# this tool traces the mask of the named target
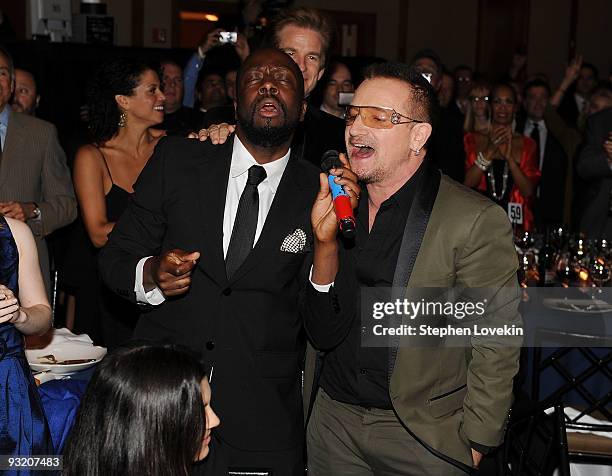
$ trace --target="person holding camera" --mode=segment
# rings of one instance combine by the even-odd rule
[[[198,80],[207,55],[212,49],[225,44],[233,45],[241,63],[250,53],[249,45],[245,36],[234,32],[225,31],[221,28],[217,28],[208,33],[201,45],[198,46],[196,51],[191,57],[184,70],[184,88],[183,105],[187,107],[193,108],[196,101],[196,92]]]

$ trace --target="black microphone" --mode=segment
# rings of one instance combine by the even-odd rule
[[[348,193],[344,189],[344,187],[334,182],[335,176],[328,173],[332,168],[342,168],[343,165],[339,158],[339,153],[334,150],[329,150],[323,154],[321,162],[321,167],[324,172],[328,174],[328,181],[332,195],[334,207],[338,222],[339,228],[343,236],[348,239],[354,239],[356,232],[356,226],[352,207]]]

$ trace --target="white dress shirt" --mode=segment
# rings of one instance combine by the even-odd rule
[[[258,186],[259,200],[258,220],[255,235],[254,245],[257,243],[278,187],[289,160],[290,150],[281,158],[266,164],[259,164],[236,136],[234,141],[226,194],[223,224],[223,253],[225,258],[228,249],[240,198],[247,182],[249,168],[254,165],[264,166],[267,176]],[[157,305],[165,301],[163,294],[158,287],[146,293],[143,284],[143,269],[145,261],[151,257],[143,257],[137,265],[134,290],[136,294],[137,303]]]
[[[11,107],[7,103],[0,113],[0,145],[3,151],[4,150],[9,119],[9,114],[8,109]]]
[[[575,92],[574,97],[578,109],[579,115],[579,116],[582,115],[585,109],[587,104],[585,103],[587,102],[585,98],[576,93]]]

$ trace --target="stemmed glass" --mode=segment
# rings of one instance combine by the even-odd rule
[[[572,258],[572,254],[566,251],[559,254],[555,265],[555,269],[557,276],[561,282],[563,287],[569,287],[570,283],[576,276],[576,264]]]
[[[593,257],[593,259],[589,267],[589,274],[594,286],[600,288],[610,280],[610,270],[609,266],[604,257],[600,256]],[[597,289],[597,294],[601,294],[601,289]]]
[[[519,283],[522,288],[526,288],[530,286],[536,286],[539,280],[539,276],[537,264],[534,252],[529,250],[530,251],[524,251],[519,254],[520,265],[519,270]]]
[[[527,250],[533,247],[534,245],[534,238],[530,231],[524,231],[522,235],[515,237],[515,243],[519,248],[523,250]]]

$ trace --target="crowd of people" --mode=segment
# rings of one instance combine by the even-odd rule
[[[240,31],[234,43],[221,45],[221,29],[211,31],[184,66],[167,56],[154,65],[136,59],[116,58],[102,64],[92,76],[83,113],[90,136],[69,166],[53,125],[35,117],[40,98],[33,73],[15,68],[9,49],[0,49],[0,344],[0,396],[12,404],[0,406],[0,454],[51,454],[49,429],[23,350],[23,335],[44,333],[51,325],[52,275],[45,237],[75,221],[60,246],[71,250],[57,267],[71,327],[111,351],[96,368],[64,451],[65,474],[255,474],[320,475],[470,474],[502,441],[512,399],[513,379],[519,368],[519,339],[495,346],[488,338],[468,338],[461,346],[420,345],[408,336],[392,336],[385,347],[363,347],[364,288],[486,288],[490,323],[520,326],[516,254],[508,209],[519,210],[521,231],[567,224],[593,238],[612,238],[612,78],[601,79],[596,67],[575,57],[557,88],[542,74],[526,77],[526,57],[518,55],[505,78],[489,78],[463,64],[449,71],[434,50],[422,49],[406,64],[379,60],[370,64],[330,55],[334,25],[320,11],[300,7],[280,11],[271,26],[267,44]],[[339,234],[332,190],[339,184],[354,210],[355,235],[351,240]],[[328,175],[321,173],[320,160],[329,149],[340,152]]]

